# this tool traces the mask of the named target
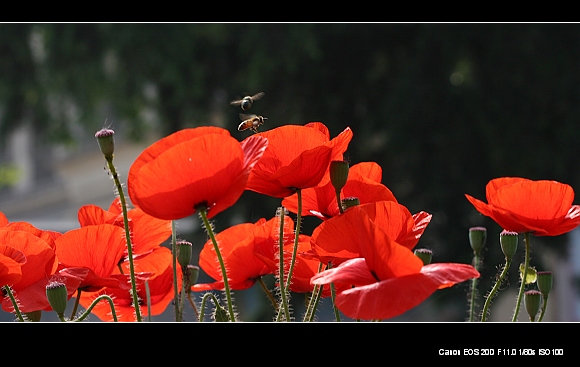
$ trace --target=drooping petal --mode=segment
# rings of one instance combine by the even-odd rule
[[[463,264],[432,264],[436,266],[427,266],[419,273],[389,279],[363,286],[353,288],[340,292],[336,297],[336,304],[340,311],[350,318],[369,320],[374,319],[387,319],[398,316],[420,304],[438,289],[452,285],[475,277],[479,277],[479,273],[471,266]]]
[[[46,286],[53,281],[57,281],[65,284],[67,290],[68,300],[75,293],[89,270],[85,268],[71,268],[69,269],[63,269],[49,276],[40,278],[33,283],[23,288],[17,289],[13,289],[19,302],[18,305],[20,311],[24,313],[42,310],[48,311],[52,310],[46,296]],[[11,301],[7,296],[2,301],[2,309],[7,312],[14,312],[14,307]]]

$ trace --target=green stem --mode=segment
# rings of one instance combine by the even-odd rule
[[[180,295],[179,314],[179,318],[180,319],[176,320],[180,322],[183,321],[183,313],[185,298],[187,279],[186,280],[187,275],[183,272],[182,273],[182,286]]]
[[[108,166],[114,180],[120,200],[122,209],[124,226],[128,252],[128,259],[130,272],[131,286],[131,293],[135,310],[136,320],[142,322],[136,283],[133,259],[132,244],[128,219],[127,207],[123,189],[113,162],[113,158],[111,157],[106,159]]]
[[[99,302],[104,299],[107,300],[110,306],[112,314],[113,319],[114,323],[118,321],[115,310],[113,301],[111,297],[105,294],[96,298],[80,317],[74,320],[75,322],[79,322],[83,320],[90,314],[92,310],[96,305]]]
[[[511,264],[511,258],[506,258],[506,263],[499,277],[493,287],[489,295],[487,296],[482,313],[482,322],[486,322],[488,311],[491,301],[495,296],[499,288],[506,276],[509,268]]]
[[[207,299],[211,297],[212,298],[215,305],[215,307],[220,307],[219,303],[216,297],[211,292],[207,292],[202,298],[202,301],[199,314],[199,322],[203,322],[203,321],[205,314],[205,306]]]
[[[518,321],[517,319],[520,307],[521,301],[523,297],[525,287],[529,264],[530,252],[530,243],[529,232],[524,233],[525,251],[525,256],[524,271],[522,276],[521,283],[514,313],[512,318],[512,322]]]
[[[474,321],[474,317],[475,299],[477,282],[477,278],[473,278],[472,280],[471,289],[470,311],[470,316],[469,321],[472,322]],[[476,254],[474,254],[474,259],[473,261],[475,269],[478,270],[479,260],[479,256]]]
[[[79,289],[77,289],[77,293],[73,307],[73,310],[72,310],[70,319],[73,320],[78,309],[79,301],[80,303],[80,298],[82,291]]]
[[[301,189],[296,189],[297,197],[297,214],[295,234],[294,244],[290,266],[288,274],[288,281],[286,285],[286,292],[289,292],[290,285],[292,278],[293,269],[295,264],[298,245],[299,241],[299,237],[301,225],[302,200]]]
[[[339,210],[340,214],[344,213],[344,209],[341,202],[340,196],[341,190],[336,190],[336,197]]]
[[[304,321],[308,321],[309,322],[313,321],[314,315],[320,299],[322,293],[323,285],[315,285],[313,289],[312,295],[309,302],[307,309],[305,313]],[[319,263],[318,274],[322,269],[323,263],[321,262]]]
[[[330,283],[331,296],[333,308],[335,316],[336,321],[339,322],[341,321],[339,312],[336,306],[335,299],[336,294],[335,289],[334,283]],[[329,262],[327,266],[327,269],[331,269],[332,268],[332,264]]]
[[[11,287],[7,285],[3,286],[3,288],[10,299],[14,308],[14,311],[17,317],[20,322],[24,322],[25,321],[23,316],[19,309],[17,302],[13,294]]]
[[[188,300],[190,304],[193,309],[197,319],[199,319],[199,312],[195,303],[191,297],[191,293],[186,292]]]
[[[174,299],[174,309],[176,317],[176,321],[180,321],[179,297],[179,292],[177,282],[177,249],[176,228],[175,221],[173,220],[171,221],[172,233],[172,238],[171,242],[172,250],[172,255],[173,277]]]
[[[540,316],[538,320],[538,322],[541,322],[544,316],[546,310],[548,298],[548,295],[546,294],[544,295],[543,293],[543,303]]]
[[[278,321],[282,312],[284,313],[285,321],[290,321],[290,315],[288,305],[287,295],[289,295],[288,289],[285,285],[285,281],[284,276],[285,272],[284,265],[284,223],[285,209],[280,207],[279,212],[280,227],[279,230],[279,282],[281,301],[281,306],[278,310]],[[288,278],[288,284],[290,281],[290,275]]]
[[[148,322],[151,322],[152,320],[151,309],[151,300],[150,289],[148,281],[145,281],[144,284],[146,293],[147,305],[147,312]]]
[[[199,214],[203,222],[207,232],[213,244],[220,266],[222,274],[224,285],[224,291],[226,296],[230,321],[235,322],[235,315],[233,307],[232,299],[228,281],[226,268],[218,245],[210,223],[207,217],[207,208],[199,208]]]
[[[275,311],[278,312],[278,307],[276,301],[274,297],[270,291],[266,286],[264,282],[262,277],[261,276],[258,278],[258,282],[263,290],[265,294],[266,294],[273,306]]]

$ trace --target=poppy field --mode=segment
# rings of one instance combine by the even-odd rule
[[[574,190],[567,184],[549,180],[533,180],[517,177],[500,177],[487,182],[485,201],[463,194],[479,213],[494,220],[501,229],[500,241],[506,262],[498,265],[497,283],[486,294],[482,310],[473,309],[480,255],[488,233],[482,226],[468,229],[474,257],[472,264],[437,262],[421,239],[433,216],[425,211],[411,213],[382,182],[382,168],[376,162],[348,162],[344,156],[355,132],[348,127],[333,138],[324,123],[312,122],[301,125],[285,125],[262,131],[247,129],[249,136],[239,142],[228,130],[214,125],[183,129],[158,140],[144,150],[131,165],[126,183],[120,182],[114,163],[114,130],[103,128],[95,136],[117,190],[108,209],[89,204],[78,208],[78,228],[63,233],[45,230],[24,222],[11,222],[0,210],[0,282],[3,312],[12,313],[16,322],[38,321],[41,311],[55,312],[61,322],[83,322],[90,316],[106,322],[144,322],[172,307],[176,322],[246,321],[236,308],[233,292],[261,286],[276,313],[272,321],[289,322],[316,321],[317,306],[323,297],[332,303],[336,321],[342,321],[341,315],[360,322],[388,320],[415,308],[438,290],[470,281],[471,302],[466,302],[469,316],[465,321],[486,321],[492,309],[491,303],[501,286],[521,238],[525,249],[525,261],[515,270],[520,272],[519,290],[512,322],[516,320],[522,302],[532,322],[542,321],[553,279],[552,271],[535,271],[529,256],[534,236],[559,236],[580,226],[580,206],[574,204]],[[216,233],[211,219],[232,207],[246,190],[281,200],[279,208],[272,208],[274,216],[232,226]],[[191,263],[193,246],[177,235],[174,221],[196,215],[208,236],[195,265]],[[292,295],[306,293],[307,307],[303,315],[292,312]],[[306,215],[316,217],[320,224],[310,233],[302,233],[301,222]],[[183,317],[186,303],[195,310],[195,317]],[[270,274],[276,278],[273,290],[262,280]],[[201,270],[214,282],[198,283]],[[72,298],[75,304],[72,310],[66,307]]]

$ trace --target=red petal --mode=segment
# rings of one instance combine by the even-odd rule
[[[386,280],[365,286],[348,289],[336,295],[336,304],[340,311],[350,318],[369,320],[374,319],[388,319],[399,315],[417,306],[438,289],[479,276],[478,272],[471,266],[463,264],[433,264],[433,266],[425,266],[421,273]]]

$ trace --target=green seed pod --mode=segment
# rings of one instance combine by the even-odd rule
[[[349,197],[341,200],[342,205],[344,210],[346,210],[351,207],[355,206],[360,205],[360,200],[356,197]]]
[[[541,292],[534,290],[529,290],[524,293],[524,300],[526,309],[530,317],[530,321],[534,321],[537,314],[540,308],[541,302]]]
[[[479,255],[484,247],[486,242],[487,231],[485,227],[473,227],[469,229],[469,237],[470,245],[476,255]]]
[[[431,263],[432,257],[432,251],[428,249],[416,249],[414,252],[414,254],[422,260],[424,265],[427,265]]]
[[[517,251],[518,241],[518,233],[510,231],[503,230],[500,234],[500,243],[501,247],[506,259],[510,260]]]
[[[182,268],[184,268],[188,266],[191,260],[192,252],[192,245],[190,242],[184,241],[180,241],[176,243],[177,258],[178,262]]]
[[[64,314],[67,305],[68,297],[68,293],[65,284],[58,282],[52,282],[46,286],[46,295],[50,305],[55,312],[59,315]]]
[[[101,151],[104,155],[107,160],[113,159],[114,147],[114,131],[110,129],[103,128],[96,133],[95,136],[97,139],[98,144]]]
[[[331,161],[330,166],[330,174],[331,182],[334,188],[339,191],[343,188],[347,181],[349,170],[349,166],[348,162],[344,161]]]
[[[548,271],[538,271],[537,274],[537,283],[539,290],[544,296],[548,295],[552,288],[553,282],[553,276],[552,272]]]

